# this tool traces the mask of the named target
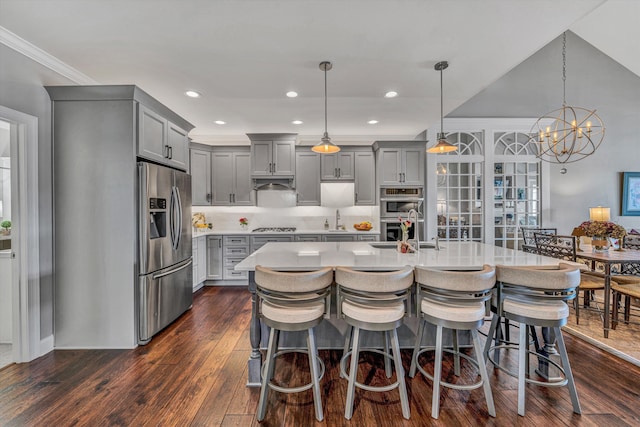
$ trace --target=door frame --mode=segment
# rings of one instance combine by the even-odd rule
[[[18,363],[32,360],[53,349],[51,348],[42,348],[40,333],[40,288],[38,182],[38,118],[0,105],[0,119],[10,123],[12,208],[11,216],[12,222],[12,318],[13,322],[12,345],[13,361]]]

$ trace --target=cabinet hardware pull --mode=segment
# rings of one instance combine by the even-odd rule
[[[211,202],[211,193],[207,193],[206,197],[206,201],[209,202]]]
[[[337,168],[334,168],[334,177],[336,177],[337,179],[338,175]]]
[[[355,196],[355,203],[359,202],[358,201],[358,194],[356,191]]]
[[[169,159],[172,159],[172,147],[170,146],[168,146],[168,149]]]
[[[274,161],[273,166],[273,171],[271,172],[276,173],[276,164]]]
[[[223,247],[222,246],[222,240],[220,239],[218,240],[219,248]]]
[[[341,170],[342,169],[338,168],[338,178],[342,177],[341,176]]]

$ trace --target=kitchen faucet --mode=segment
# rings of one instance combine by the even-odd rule
[[[338,230],[340,226],[340,214],[338,209],[336,209],[335,229]]]

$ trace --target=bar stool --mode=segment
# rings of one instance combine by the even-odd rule
[[[437,419],[439,415],[440,386],[461,390],[471,390],[483,386],[489,414],[495,418],[495,408],[485,362],[483,348],[479,340],[478,330],[483,324],[486,311],[485,303],[490,299],[492,290],[495,284],[495,268],[485,265],[481,271],[444,271],[419,267],[415,267],[415,277],[418,284],[417,302],[420,306],[420,314],[421,318],[414,348],[409,376],[413,378],[418,370],[426,377],[433,381],[432,409],[432,418]],[[442,351],[451,352],[454,356],[454,374],[460,376],[460,357],[469,361],[478,369],[481,379],[474,384],[462,385],[442,381]],[[434,368],[433,377],[418,363],[419,356],[426,351],[435,350],[430,347],[422,347],[421,344],[427,322],[437,326]],[[460,352],[458,346],[458,330],[467,330],[471,333],[476,359]],[[443,348],[443,328],[453,329],[453,350]]]
[[[402,324],[406,311],[406,304],[410,288],[413,283],[413,268],[408,266],[401,270],[389,272],[363,272],[341,267],[336,269],[335,276],[337,287],[337,298],[338,316],[343,318],[352,328],[353,337],[351,347],[347,343],[344,347],[352,349],[343,354],[340,366],[342,377],[348,378],[348,388],[345,407],[345,418],[352,419],[355,393],[355,387],[370,391],[389,391],[397,387],[399,391],[403,417],[409,420],[410,411],[397,333],[397,328]],[[377,349],[360,349],[360,330],[384,332],[385,340],[390,340],[393,355],[391,358],[394,363],[397,378],[394,383],[383,386],[371,386],[357,381],[358,362],[360,351],[371,351],[385,355],[385,365],[390,357],[388,352]],[[349,372],[346,372],[346,360],[351,356]],[[347,334],[347,341],[351,334]]]
[[[575,299],[580,281],[580,271],[577,267],[561,262],[556,269],[528,267],[518,267],[496,266],[497,285],[497,300],[498,314],[494,316],[488,336],[492,337],[497,325],[496,316],[500,316],[519,323],[518,360],[518,373],[516,374],[497,364],[488,356],[489,361],[508,374],[518,378],[518,415],[525,416],[525,387],[526,383],[550,387],[568,386],[574,412],[580,415],[581,409],[562,333],[560,328],[566,324],[569,316],[569,309],[566,302]],[[555,335],[562,366],[544,355],[529,350],[528,326],[537,326],[551,328]],[[528,368],[528,356],[533,352],[537,357],[556,367],[564,378],[558,380],[540,381],[529,377]],[[494,348],[514,348],[509,344],[502,344]],[[487,349],[487,356],[494,347]]]
[[[256,265],[255,279],[259,299],[260,315],[263,322],[271,328],[266,358],[262,370],[262,380],[258,407],[257,420],[262,421],[265,416],[269,389],[285,393],[301,392],[312,388],[315,408],[316,420],[323,421],[323,413],[319,382],[324,374],[324,365],[318,357],[313,328],[320,323],[329,312],[330,300],[330,286],[333,281],[333,272],[330,267],[310,272],[279,272]],[[276,357],[293,350],[279,351],[278,346],[280,331],[296,332],[306,330],[308,334],[307,343],[308,350],[295,350],[308,353],[311,378],[311,383],[298,387],[282,387],[272,382]]]

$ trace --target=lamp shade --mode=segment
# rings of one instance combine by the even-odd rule
[[[593,221],[609,221],[610,219],[610,208],[598,206],[599,207],[595,207],[589,208],[590,214],[590,220]]]

